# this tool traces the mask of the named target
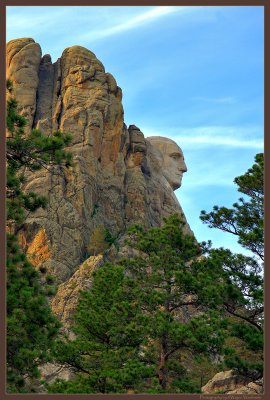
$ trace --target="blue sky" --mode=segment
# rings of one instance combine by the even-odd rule
[[[236,251],[242,251],[235,238],[228,234],[210,229],[199,220],[200,210],[211,211],[214,205],[230,206],[241,196],[233,182],[235,177],[244,173],[253,163],[255,154],[263,151],[263,61],[263,7],[253,6],[149,7],[107,7],[38,7],[7,7],[7,40],[22,37],[31,37],[40,44],[44,55],[50,53],[54,62],[66,47],[73,45],[85,46],[95,53],[104,65],[106,70],[113,74],[122,90],[126,124],[136,124],[146,136],[157,135],[169,137],[176,141],[183,150],[188,170],[184,176],[182,186],[176,193],[191,226],[198,240],[212,240],[214,247],[224,246]]]

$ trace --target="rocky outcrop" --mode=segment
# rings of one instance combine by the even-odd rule
[[[20,235],[26,251],[36,268],[40,268],[57,277],[59,283],[67,281],[89,255],[87,250],[92,232],[97,226],[102,225],[119,238],[131,224],[141,224],[146,227],[159,226],[163,223],[163,218],[173,213],[181,214],[182,210],[174,194],[175,184],[172,184],[163,173],[164,155],[155,145],[146,139],[140,129],[134,125],[125,127],[122,101],[122,92],[112,75],[106,72],[102,64],[91,51],[79,46],[73,46],[64,50],[61,57],[53,64],[49,55],[41,56],[40,46],[31,39],[26,38],[11,41],[7,45],[7,77],[13,81],[14,93],[20,105],[20,110],[28,119],[30,128],[41,129],[45,134],[49,135],[58,130],[71,133],[73,137],[71,145],[66,149],[73,154],[73,166],[69,168],[61,166],[28,174],[25,190],[34,191],[49,198],[47,210],[39,209],[28,218]],[[187,233],[192,233],[187,223],[185,229]]]
[[[19,102],[19,107],[18,109],[21,114],[27,118],[28,122],[27,131],[32,128],[36,107],[36,99],[39,82],[39,76],[38,76],[41,59],[41,48],[33,39],[27,38],[23,38],[10,41],[7,46],[6,53],[7,78],[13,82],[14,94]]]
[[[225,393],[227,394],[239,394],[256,395],[258,394],[259,395],[264,393],[263,385],[263,381],[261,378],[260,380],[256,380],[258,381],[248,383],[246,386],[242,386],[234,390],[232,390]]]
[[[56,295],[53,299],[51,305],[52,310],[59,320],[63,323],[66,328],[69,327],[75,309],[78,302],[80,291],[89,289],[91,287],[93,279],[93,273],[97,268],[103,264],[103,259],[102,255],[89,257],[86,261],[85,260],[76,272],[72,276],[68,281],[64,283],[59,285],[58,290]]]
[[[204,386],[201,389],[203,394],[251,394],[263,394],[263,384],[262,380],[258,380],[252,383],[252,378],[241,376],[234,374],[232,370],[227,371],[223,371],[218,373]]]

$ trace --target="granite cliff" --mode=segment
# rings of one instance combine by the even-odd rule
[[[33,39],[23,38],[10,41],[7,45],[7,78],[13,82],[14,95],[18,101],[20,113],[28,119],[28,130],[35,128],[48,135],[56,131],[70,132],[73,136],[72,144],[66,149],[73,154],[73,164],[71,168],[63,167],[52,167],[50,171],[44,169],[35,173],[28,174],[25,189],[47,196],[49,200],[47,210],[40,209],[27,219],[21,232],[21,241],[33,265],[37,268],[43,267],[47,272],[56,276],[59,283],[67,281],[87,257],[87,249],[92,232],[96,227],[101,225],[108,229],[113,236],[120,237],[125,232],[126,228],[135,223],[149,227],[161,225],[164,217],[176,212],[181,214],[182,210],[173,191],[180,186],[181,176],[186,170],[181,151],[175,143],[165,138],[146,139],[140,129],[134,125],[127,127],[124,122],[124,113],[122,103],[122,91],[111,74],[106,72],[102,64],[91,51],[79,46],[73,46],[64,50],[61,57],[53,64],[49,55],[42,55],[40,46]],[[177,176],[170,182],[170,162],[178,163]],[[190,233],[188,223],[184,229]]]

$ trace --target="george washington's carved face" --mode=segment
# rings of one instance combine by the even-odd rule
[[[156,136],[151,137],[146,138],[156,150],[157,148],[161,153],[163,157],[162,172],[164,176],[174,191],[181,186],[182,177],[183,173],[187,171],[187,168],[184,159],[183,152],[175,142],[170,139],[162,137]]]

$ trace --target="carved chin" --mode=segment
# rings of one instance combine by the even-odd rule
[[[179,187],[180,189],[181,183],[182,182],[177,181],[179,182],[170,182],[170,184],[172,188],[174,191],[178,189]]]
[[[164,176],[174,191],[181,187],[182,175],[178,175],[167,173],[167,171],[164,171]]]
[[[181,184],[181,180],[183,180],[178,178],[177,180],[167,179],[168,182],[174,191],[178,189],[179,187],[180,189]]]

